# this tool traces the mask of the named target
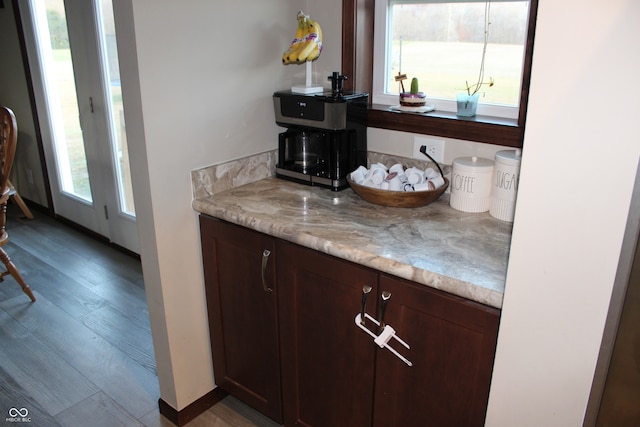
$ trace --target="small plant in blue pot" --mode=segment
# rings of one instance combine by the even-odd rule
[[[476,115],[478,101],[480,94],[480,89],[484,86],[491,87],[495,84],[493,78],[489,77],[488,81],[485,81],[485,60],[489,34],[490,16],[490,2],[485,3],[484,24],[484,41],[481,62],[477,81],[471,85],[466,81],[466,91],[457,94],[457,115],[463,117],[472,117]]]

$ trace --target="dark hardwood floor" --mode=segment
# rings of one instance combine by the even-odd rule
[[[3,425],[24,425],[9,418],[19,417],[27,411],[32,426],[173,426],[158,411],[159,389],[141,266],[138,260],[38,212],[34,220],[26,220],[15,205],[9,203],[7,229],[10,239],[5,249],[34,292],[37,301],[32,304],[12,277],[8,276],[0,284],[0,420]],[[188,426],[271,426],[275,424],[233,398],[228,397],[191,422]]]

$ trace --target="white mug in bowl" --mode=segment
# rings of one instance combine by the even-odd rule
[[[367,178],[370,179],[377,185],[381,184],[383,182],[387,175],[386,169],[384,169],[377,167],[372,167],[367,175]]]
[[[399,175],[395,175],[394,177],[388,180],[389,184],[389,190],[394,191],[402,191],[403,187],[403,184],[401,179]]]
[[[351,172],[350,176],[352,181],[358,184],[362,184],[364,182],[366,175],[367,171],[365,167],[363,172],[361,169],[363,168],[362,166],[352,172]]]
[[[432,184],[428,181],[426,182],[418,183],[413,185],[413,189],[417,192],[422,191],[430,191],[434,189]]]
[[[440,176],[440,173],[436,171],[432,168],[426,168],[424,172],[424,176],[428,179],[432,179]]]
[[[361,185],[372,188],[379,188],[379,184],[377,184],[370,178],[366,178]]]
[[[442,187],[445,183],[445,181],[443,177],[439,175],[437,177],[429,179],[428,182],[432,183],[435,189]]]
[[[416,184],[422,183],[425,181],[424,174],[420,169],[414,168],[410,168],[405,171],[407,178],[408,183],[415,185]]]
[[[393,173],[394,172],[400,175],[404,173],[404,168],[402,164],[398,163],[396,163],[389,168],[389,173]]]

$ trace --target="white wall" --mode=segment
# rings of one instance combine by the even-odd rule
[[[417,137],[422,138],[426,135],[417,135],[412,133],[395,131],[384,129],[372,128],[368,128],[367,137],[368,150],[371,151],[408,158],[412,158],[414,139]],[[494,160],[496,152],[503,150],[513,150],[513,148],[496,145],[432,136],[428,136],[429,138],[443,140],[445,147],[443,164],[448,165],[452,165],[454,159],[461,157],[475,156]],[[427,158],[421,155],[419,159],[424,160]]]
[[[279,129],[274,122],[271,96],[274,91],[287,88],[304,81],[304,66],[281,65],[281,56],[295,35],[297,10],[302,9],[322,24],[325,32],[325,50],[314,64],[318,81],[324,82],[331,71],[340,69],[340,2],[323,3],[322,9],[299,1],[266,0],[262,1],[238,0],[200,1],[187,3],[164,0],[114,0],[126,118],[143,267],[162,398],[179,411],[215,387],[211,365],[197,217],[191,207],[191,170],[276,148]]]
[[[635,0],[613,0],[606,2],[585,2],[580,0],[540,1],[525,142],[508,275],[487,420],[487,426],[582,426],[617,267],[640,151],[636,125],[640,112],[640,103],[635,101],[634,84],[640,74],[640,58],[633,43],[640,38],[640,3]]]

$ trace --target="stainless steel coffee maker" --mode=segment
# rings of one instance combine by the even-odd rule
[[[344,91],[341,87],[345,77],[336,72],[328,78],[332,81],[332,90],[314,94],[304,94],[282,91],[274,93],[273,97],[276,123],[288,129],[279,135],[278,163],[276,167],[276,176],[309,185],[317,185],[337,191],[348,187],[346,176],[360,165],[367,165],[366,122],[367,118],[368,94]]]

